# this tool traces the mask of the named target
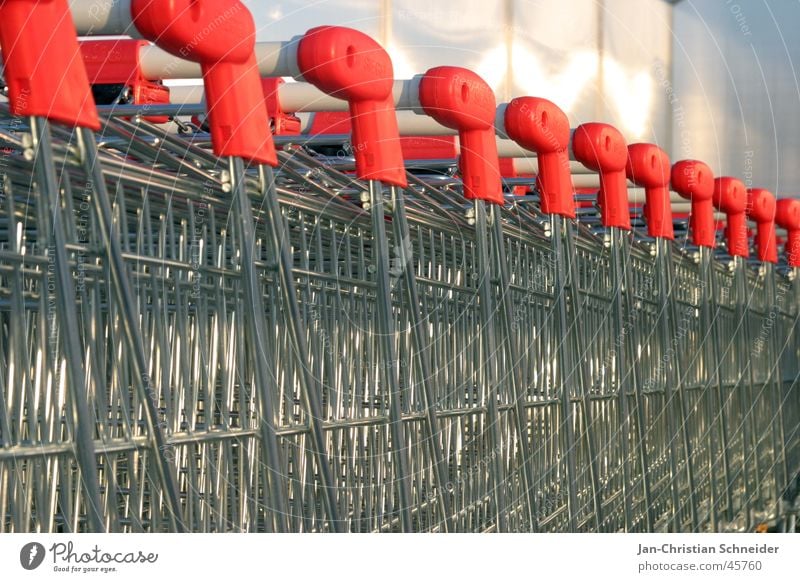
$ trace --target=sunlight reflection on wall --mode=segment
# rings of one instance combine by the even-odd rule
[[[374,36],[387,48],[393,59],[396,78],[408,78],[431,67],[445,64],[465,66],[474,70],[488,81],[502,102],[520,94],[547,97],[566,111],[573,125],[588,121],[604,121],[616,124],[630,140],[649,140],[668,146],[669,137],[666,101],[657,73],[669,69],[670,48],[669,7],[663,0],[512,0],[505,1],[463,0],[458,2],[422,0],[324,0],[312,3],[296,0],[269,2],[254,0],[247,2],[257,18],[260,40],[283,40],[322,23],[351,26]]]

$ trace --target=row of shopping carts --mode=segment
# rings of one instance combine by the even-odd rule
[[[7,100],[0,107],[0,532],[282,531],[747,531],[772,520],[793,531],[800,457],[799,333],[800,200],[779,200],[695,161],[671,162],[655,144],[630,145],[612,126],[588,123],[573,130],[555,103],[525,96],[498,107],[487,83],[465,68],[439,67],[408,81],[394,81],[389,57],[375,41],[351,29],[323,26],[285,43],[255,44],[253,18],[238,1],[145,0],[90,2],[6,0],[0,3],[0,41]],[[202,104],[170,103],[164,79],[203,75],[206,98]],[[144,40],[76,40],[87,33],[131,34]],[[778,258],[776,221],[789,240]],[[748,217],[756,226],[756,253],[751,257]],[[723,243],[715,212],[727,215]],[[315,125],[293,115],[317,111]],[[672,215],[690,203],[689,220]]]

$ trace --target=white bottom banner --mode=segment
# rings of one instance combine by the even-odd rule
[[[272,579],[343,581],[399,579],[417,577],[420,582],[432,579],[489,581],[514,579],[531,580],[629,580],[654,581],[799,579],[800,573],[800,536],[769,534],[458,534],[359,535],[169,534],[64,535],[4,534],[0,536],[0,580],[103,580],[124,581],[161,580],[169,576],[191,576],[193,580],[228,581],[233,576]]]

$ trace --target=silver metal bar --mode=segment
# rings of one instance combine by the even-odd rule
[[[480,377],[483,384],[482,399],[487,407],[487,415],[489,438],[491,449],[490,457],[493,515],[497,532],[507,532],[507,505],[501,457],[503,438],[498,407],[498,393],[500,389],[500,380],[497,357],[497,340],[495,336],[494,325],[495,309],[491,284],[492,271],[490,257],[487,217],[485,203],[481,200],[474,200],[476,246],[480,271],[478,275],[478,296],[480,315],[481,337],[483,345],[480,355]]]
[[[781,351],[777,333],[770,333],[767,344],[769,365],[768,376],[770,402],[771,406],[773,437],[775,476],[778,490],[784,488],[789,481],[789,473],[785,451],[785,433],[782,398],[781,394],[783,383],[780,362]],[[763,263],[765,284],[764,288],[766,320],[762,326],[775,325],[773,320],[777,319],[778,308],[775,302],[777,293],[774,268],[772,263]]]
[[[677,304],[673,275],[672,243],[668,239],[658,238],[656,242],[656,258],[659,277],[659,299],[661,310],[660,325],[666,404],[667,424],[670,428],[669,443],[672,482],[672,531],[683,531],[683,524],[681,495],[686,494],[689,513],[689,526],[692,531],[698,531],[699,523],[693,462],[694,458],[688,427],[688,414],[684,381],[680,360],[675,351],[680,349],[680,339],[678,335],[684,328],[679,325]],[[678,463],[681,453],[686,477],[683,489],[678,476],[680,469]]]
[[[630,314],[625,308],[624,292],[630,294],[630,289],[626,287],[623,247],[626,233],[617,228],[613,227],[609,229],[612,285],[614,295],[611,314],[615,340],[615,347],[611,348],[610,363],[613,364],[620,418],[620,425],[617,436],[623,459],[632,459],[630,442],[632,431],[631,415],[629,403],[625,348],[627,344],[628,327],[631,323]],[[634,531],[634,497],[632,468],[628,462],[623,462],[623,481],[622,486],[624,522],[625,531]]]
[[[592,360],[587,342],[589,335],[585,317],[584,304],[578,260],[578,251],[573,220],[554,220],[552,228],[555,257],[559,262],[557,270],[559,279],[556,283],[555,290],[558,294],[559,310],[559,329],[565,337],[569,347],[561,357],[565,384],[569,378],[575,378],[580,415],[583,419],[590,490],[589,494],[593,507],[590,519],[595,531],[602,531],[605,520],[601,487],[598,456],[600,452],[596,442],[595,431],[597,427],[590,397],[592,382],[589,372],[589,366]],[[555,239],[562,236],[563,245]],[[578,469],[572,468],[574,475]]]
[[[744,442],[744,460],[743,467],[746,498],[752,499],[751,508],[744,509],[744,527],[749,530],[752,525],[752,510],[762,510],[762,477],[761,460],[758,450],[758,441],[754,411],[757,403],[755,399],[753,367],[749,361],[751,341],[747,273],[743,257],[733,257],[734,281],[737,296],[736,309],[737,318],[740,323],[737,335],[739,367],[738,371],[741,388],[742,423],[741,429]],[[750,475],[751,470],[753,477],[752,482],[759,491],[752,491]]]
[[[434,475],[437,491],[437,500],[442,516],[442,532],[454,531],[451,494],[447,489],[448,477],[441,446],[441,427],[436,414],[438,405],[432,384],[432,374],[430,358],[430,346],[424,330],[425,320],[420,309],[421,302],[415,277],[412,240],[405,209],[404,195],[402,189],[391,187],[392,214],[395,240],[399,243],[397,247],[407,299],[407,305],[410,315],[410,324],[414,347],[414,356],[424,397],[426,432],[426,439],[429,444],[430,455],[434,466]]]
[[[629,245],[631,245],[627,233],[622,232],[619,241],[621,245],[620,251],[623,259],[621,277],[617,280],[624,285],[624,320],[632,323],[632,328],[624,335],[622,350],[628,353],[624,357],[631,361],[619,387],[620,391],[627,392],[628,382],[633,393],[635,430],[632,434],[637,452],[644,507],[644,523],[645,531],[653,531],[654,520],[651,485],[650,481],[648,452],[645,440],[646,434],[644,415],[644,402],[641,390],[640,372],[637,363],[640,359],[640,342],[645,341],[642,325],[637,323],[638,317],[644,306],[643,297],[634,297],[635,289],[633,273],[634,267]],[[612,253],[614,249],[614,237],[612,233]],[[622,295],[622,289],[618,289],[618,296]]]
[[[76,295],[67,255],[65,233],[56,172],[51,150],[49,122],[45,119],[33,117],[30,121],[33,138],[36,174],[42,194],[47,200],[48,216],[51,221],[50,232],[53,242],[48,251],[52,256],[55,274],[52,283],[56,304],[56,314],[60,322],[60,333],[64,336],[63,343],[68,381],[71,391],[72,409],[72,426],[75,433],[74,451],[81,471],[81,480],[85,495],[84,502],[90,527],[93,532],[106,532],[102,515],[102,502],[98,479],[98,470],[93,443],[93,423],[88,401],[85,393],[86,381],[84,370],[86,364],[78,331],[76,312],[73,308]],[[25,349],[22,339],[18,334],[16,339],[21,349]],[[17,322],[14,326],[22,328],[23,322]],[[17,329],[15,333],[20,334],[23,329]],[[57,336],[49,338],[57,341]]]
[[[514,329],[509,267],[506,253],[501,209],[496,205],[492,205],[489,216],[491,220],[490,243],[495,270],[493,277],[497,280],[498,294],[498,315],[501,332],[500,339],[506,350],[508,371],[505,377],[510,389],[510,395],[513,405],[513,430],[516,434],[518,453],[519,472],[524,499],[523,515],[529,531],[538,532],[538,523],[534,486],[536,476],[530,453],[528,423],[528,416],[523,404],[523,383],[521,377],[522,360],[513,335]]]
[[[398,379],[399,372],[397,356],[395,348],[395,331],[391,292],[389,267],[390,259],[385,227],[384,202],[383,186],[378,181],[369,181],[369,198],[375,247],[373,259],[375,263],[377,279],[377,316],[383,378],[388,394],[389,405],[391,442],[390,446],[395,463],[394,476],[399,505],[395,510],[400,516],[402,530],[407,532],[414,530],[410,511],[411,505],[410,476],[405,444],[407,440],[401,420],[401,391]]]
[[[711,250],[702,246],[699,251],[700,268],[703,285],[703,299],[701,315],[704,329],[707,335],[703,345],[705,350],[703,355],[706,367],[706,382],[711,395],[710,420],[711,427],[715,427],[718,440],[718,449],[717,453],[722,464],[722,482],[725,513],[728,521],[734,520],[733,494],[734,490],[731,472],[730,448],[728,446],[728,420],[724,412],[724,401],[719,367],[720,359],[720,342],[717,322],[719,313],[716,299],[717,293],[717,283],[711,258]],[[717,532],[719,526],[714,517],[719,499],[712,499],[712,528]],[[716,461],[712,460],[711,468],[712,490],[716,478],[714,474]],[[715,450],[712,445],[709,450]]]
[[[261,443],[264,450],[264,462],[269,473],[267,479],[269,486],[265,490],[264,507],[271,510],[271,518],[275,532],[289,531],[288,510],[285,498],[286,484],[275,429],[275,414],[272,403],[276,372],[271,364],[267,327],[264,317],[265,309],[262,303],[262,292],[260,280],[255,268],[255,232],[250,204],[245,185],[243,160],[230,157],[229,164],[232,189],[234,216],[237,220],[241,239],[240,248],[242,255],[241,263],[245,303],[249,312],[244,319],[253,353],[256,383],[256,389],[259,393]]]
[[[312,445],[323,490],[322,495],[331,529],[336,532],[342,531],[337,510],[334,487],[321,424],[322,420],[322,407],[318,397],[321,392],[320,383],[315,379],[307,365],[309,354],[303,330],[304,323],[299,310],[292,269],[289,242],[281,217],[272,167],[262,166],[260,169],[264,185],[263,194],[266,201],[273,246],[277,256],[285,309],[289,315],[290,335],[292,346],[300,367],[301,388],[309,417]]]
[[[154,455],[157,459],[156,467],[164,490],[165,499],[170,513],[169,517],[175,531],[182,532],[184,528],[176,478],[167,455],[167,449],[163,428],[163,423],[159,420],[154,388],[145,356],[143,340],[137,323],[139,319],[128,280],[119,241],[113,227],[112,208],[98,159],[94,134],[86,128],[80,128],[77,133],[79,146],[94,195],[92,198],[104,248],[107,254],[107,261],[112,290],[122,315],[121,320],[127,344],[132,353],[132,381],[145,409],[145,415]]]

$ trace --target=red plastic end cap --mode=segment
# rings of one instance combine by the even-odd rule
[[[610,125],[601,123],[588,123],[580,126],[575,130],[572,140],[572,147],[576,160],[600,174],[600,188],[598,200],[604,226],[631,230],[625,171],[628,155],[625,139],[620,132]]]
[[[745,212],[747,203],[747,196],[745,186],[740,180],[730,177],[720,177],[715,179],[714,186],[713,202],[715,207],[727,215],[727,222],[725,232],[727,243],[728,253],[732,256],[740,256],[745,257],[749,256],[749,250]]]
[[[0,4],[0,41],[12,114],[22,116],[41,116],[60,123],[98,130],[100,125],[90,87],[80,54],[73,20],[66,0],[2,0]]]
[[[673,189],[684,198],[691,201],[691,212],[689,217],[690,229],[693,243],[698,246],[714,248],[715,244],[715,234],[714,211],[712,201],[714,190],[714,176],[710,167],[701,161],[691,160],[682,160],[673,165],[671,175],[671,184]]]
[[[644,208],[644,213],[650,236],[658,238],[674,239],[669,185],[670,181],[671,167],[669,158],[663,150],[654,144],[639,143],[628,146],[628,161],[626,167],[626,172],[628,179],[645,189],[646,201]]]
[[[344,135],[352,133],[352,125],[350,119],[349,112],[343,111],[335,112],[317,112],[313,113],[308,130],[308,133],[312,135]]]
[[[170,53],[185,59],[201,63],[229,62],[244,63],[253,53],[255,41],[255,27],[251,14],[239,0],[131,0],[131,15],[137,29],[142,35]]]
[[[520,97],[512,100],[505,109],[504,122],[507,135],[521,146],[537,153],[539,171],[537,181],[541,197],[542,211],[546,214],[557,214],[570,218],[575,218],[574,189],[570,171],[568,150],[570,134],[569,120],[562,110],[546,99],[531,97]]]
[[[142,105],[153,104],[170,104],[169,89],[160,82],[148,80],[142,73],[140,58],[140,49],[150,44],[145,40],[116,39],[114,40],[80,40],[80,47],[89,81],[93,85],[123,84],[131,90],[133,103]],[[167,123],[169,116],[144,116],[151,123]]]
[[[405,160],[455,159],[458,155],[458,149],[457,138],[454,136],[405,136],[401,137],[401,146],[403,154]]]
[[[273,135],[298,135],[301,130],[301,123],[300,118],[293,114],[284,112],[280,104],[279,95],[280,86],[285,82],[282,78],[278,77],[261,78],[262,88],[268,115],[272,129]]]
[[[777,263],[777,247],[775,223],[776,213],[776,198],[769,190],[758,188],[747,189],[747,210],[749,218],[757,223],[756,240],[756,251],[760,261]]]
[[[356,161],[356,172],[359,178],[380,181],[405,187],[407,183],[392,92],[393,86],[393,69],[391,60],[385,50],[374,40],[361,32],[348,28],[333,26],[323,26],[309,30],[298,43],[297,54],[298,65],[305,79],[326,93],[348,101],[350,108],[353,148]]]
[[[213,148],[216,155],[241,157],[254,162],[278,165],[271,134],[258,70],[254,52],[255,40],[255,28],[251,14],[239,0],[131,0],[131,11],[134,24],[142,35],[173,55],[200,63],[203,73]]]
[[[792,267],[800,267],[800,199],[782,199],[777,201],[776,210],[776,223],[787,230],[788,234],[784,252],[785,252],[788,265]]]
[[[747,208],[747,191],[743,183],[738,179],[731,177],[724,176],[715,179],[713,199],[715,207],[726,214],[735,214],[744,213]]]
[[[494,126],[496,107],[494,92],[482,78],[470,70],[457,67],[442,66],[429,69],[420,80],[419,91],[419,101],[426,114],[445,126],[458,131],[461,151],[459,167],[464,185],[464,196],[469,199],[479,199],[492,203],[503,205],[503,196]]]

